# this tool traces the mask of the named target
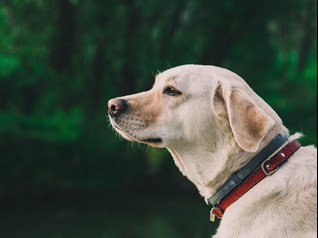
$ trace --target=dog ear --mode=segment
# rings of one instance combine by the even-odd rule
[[[223,115],[223,120],[226,114],[231,130],[238,145],[244,150],[250,152],[256,152],[258,149],[261,141],[264,137],[268,131],[274,124],[274,120],[265,112],[258,106],[254,103],[251,97],[245,92],[239,89],[234,89],[228,85],[223,87],[219,85],[216,90],[214,96],[213,102],[215,111],[219,117]],[[224,110],[226,113],[224,115]]]

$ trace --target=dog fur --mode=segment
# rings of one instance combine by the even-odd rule
[[[196,186],[200,194],[206,199],[212,196],[223,183],[236,171],[244,165],[273,139],[279,133],[289,133],[280,118],[272,108],[251,89],[243,79],[236,74],[228,70],[213,66],[191,65],[184,65],[167,70],[157,75],[154,86],[151,90],[110,100],[108,104],[111,124],[120,135],[129,140],[147,144],[154,147],[167,148],[181,172]],[[222,219],[215,238],[304,238],[317,236],[317,149],[313,146],[306,146],[300,148],[276,173],[267,177],[249,191],[227,209]],[[115,107],[120,102],[125,102],[125,108]],[[290,137],[289,141],[301,136],[297,133]]]

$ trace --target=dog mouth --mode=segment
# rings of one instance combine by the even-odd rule
[[[163,143],[163,139],[159,137],[152,137],[144,139],[133,135],[119,126],[115,121],[111,120],[111,123],[115,130],[119,132],[122,136],[128,140],[134,141],[147,144],[157,145]]]
[[[143,142],[148,143],[159,144],[157,143],[161,143],[164,141],[160,138],[148,138],[150,139],[145,139],[141,141]]]

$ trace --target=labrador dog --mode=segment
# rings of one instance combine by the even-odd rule
[[[279,135],[287,135],[286,139],[273,153],[279,150],[292,141],[300,137],[299,133],[289,136],[289,131],[283,124],[281,119],[271,107],[253,91],[243,79],[236,74],[228,70],[213,66],[191,65],[184,65],[167,70],[157,75],[152,90],[108,100],[108,110],[111,124],[119,134],[128,140],[143,143],[154,147],[167,148],[171,154],[177,167],[197,188],[199,192],[208,202],[231,177],[245,166]],[[316,237],[317,233],[317,151],[315,146],[302,146],[274,173],[269,174],[229,206],[224,213],[215,238],[297,238]]]

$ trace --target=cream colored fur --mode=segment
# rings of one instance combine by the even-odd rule
[[[243,79],[234,73],[225,69],[213,66],[185,65],[170,69],[157,75],[153,88],[148,91],[119,98],[126,101],[128,106],[127,110],[117,117],[110,117],[110,121],[116,130],[126,139],[148,144],[157,147],[166,147],[171,154],[177,166],[184,175],[193,182],[202,196],[206,199],[212,196],[225,181],[263,148],[279,133],[289,133],[276,112],[250,88]],[[277,172],[263,180],[227,209],[214,238],[285,238],[316,237],[317,233],[317,154],[315,146],[306,146],[300,148]],[[162,142],[148,142],[154,138],[160,138]],[[297,138],[301,135],[297,134],[288,139]]]

